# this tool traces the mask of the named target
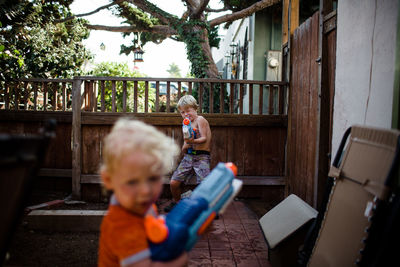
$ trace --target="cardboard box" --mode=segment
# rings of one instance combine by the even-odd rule
[[[287,267],[296,265],[298,248],[303,244],[306,234],[311,223],[317,216],[318,212],[297,196],[293,194],[291,194],[262,217],[259,221],[268,245],[268,255],[270,263],[274,267]]]

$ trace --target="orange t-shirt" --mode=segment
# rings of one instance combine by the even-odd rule
[[[144,217],[133,214],[127,211],[118,205],[110,205],[107,213],[102,222],[99,245],[99,250],[98,265],[99,267],[122,266],[138,262],[151,256],[144,225]]]

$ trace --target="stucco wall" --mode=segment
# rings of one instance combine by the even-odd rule
[[[332,153],[335,155],[342,136],[346,129],[352,125],[359,124],[377,127],[391,128],[393,93],[394,72],[398,6],[398,0],[346,0],[339,2],[337,14],[337,48],[336,77],[332,147]]]

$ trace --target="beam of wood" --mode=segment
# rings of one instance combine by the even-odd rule
[[[81,119],[81,108],[79,104],[81,101],[81,88],[82,80],[78,79],[74,79],[73,88],[73,99],[72,103],[73,107],[72,108],[73,112],[72,117],[72,194],[73,198],[77,199],[81,198],[81,149],[82,148],[81,143],[81,128],[82,124]]]
[[[254,185],[269,186],[282,185],[286,185],[286,180],[284,177],[280,176],[237,176],[238,179],[242,180],[244,185]],[[92,174],[94,175],[82,175],[82,183],[89,184],[101,184],[101,179],[100,175]],[[170,183],[170,179],[168,177],[164,177],[163,182],[163,184],[168,184]],[[197,183],[194,181],[189,181],[189,182],[185,184],[190,184],[194,185]]]

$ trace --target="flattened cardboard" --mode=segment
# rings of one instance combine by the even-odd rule
[[[324,219],[321,226],[318,237],[311,256],[308,266],[313,267],[324,266],[328,267],[347,266],[352,266],[362,256],[358,253],[363,249],[364,245],[363,241],[367,235],[366,229],[370,226],[370,222],[368,218],[371,205],[375,197],[381,197],[386,195],[381,192],[376,194],[372,193],[375,190],[370,190],[369,185],[376,185],[377,191],[381,189],[385,189],[385,181],[388,176],[391,165],[394,159],[399,131],[353,126],[351,130],[351,135],[340,166],[339,167],[340,172],[334,183],[331,193]]]

